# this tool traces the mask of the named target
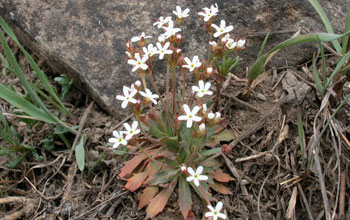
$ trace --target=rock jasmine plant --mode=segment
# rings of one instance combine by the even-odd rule
[[[224,81],[225,77],[240,61],[240,57],[232,58],[226,56],[244,48],[245,40],[232,39],[229,34],[233,29],[232,25],[227,26],[225,21],[221,20],[219,26],[213,23],[219,7],[215,4],[198,13],[205,24],[205,28],[209,35],[208,54],[207,60],[200,60],[198,56],[191,58],[184,56],[181,49],[182,37],[180,26],[189,15],[190,9],[182,10],[179,5],[173,12],[176,16],[176,22],[170,17],[161,17],[154,24],[158,29],[163,30],[154,46],[150,44],[146,45],[146,40],[153,38],[143,33],[134,37],[126,44],[127,63],[132,66],[132,72],[136,72],[142,80],[134,83],[129,87],[123,86],[123,94],[115,97],[121,101],[122,108],[132,108],[136,119],[130,124],[124,123],[125,130],[113,132],[113,137],[108,140],[114,148],[126,148],[134,152],[134,156],[126,162],[121,170],[120,177],[128,181],[124,187],[132,192],[141,188],[138,209],[146,207],[146,218],[152,218],[162,211],[173,193],[176,192],[180,211],[185,219],[195,215],[192,211],[192,192],[196,193],[205,202],[208,209],[204,214],[205,218],[212,219],[226,219],[226,215],[220,212],[223,207],[223,203],[215,199],[211,193],[232,194],[229,188],[222,185],[234,179],[220,169],[223,164],[218,158],[222,152],[222,147],[210,148],[205,145],[214,133],[222,129],[225,121],[219,112],[215,112],[220,96],[221,85]],[[167,61],[166,88],[164,98],[159,92],[152,75],[153,68],[152,61],[156,58]],[[196,83],[191,88],[187,88],[185,79],[188,73],[194,76]],[[212,92],[210,78],[216,82],[216,95]],[[183,82],[178,88],[176,76],[180,72]],[[211,205],[216,204],[215,208]],[[171,73],[172,78],[170,86]]]

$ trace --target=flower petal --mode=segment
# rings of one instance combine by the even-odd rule
[[[186,125],[187,128],[191,128],[193,123],[192,120],[193,119],[188,119]]]
[[[196,170],[196,174],[199,175],[203,172],[203,166],[199,166]]]
[[[221,213],[218,213],[217,216],[223,219],[226,219],[227,218],[225,214]]]
[[[185,105],[184,103],[183,108],[186,114],[187,115],[191,114],[191,111],[188,105],[186,103]]]
[[[200,109],[200,107],[199,106],[195,106],[192,111],[192,114],[194,115],[198,114],[197,113]]]
[[[185,179],[187,180],[185,181],[190,182],[194,180],[194,177],[192,176],[190,176]]]
[[[195,173],[192,167],[188,167],[187,170],[188,173],[192,176],[196,175],[195,174]]]
[[[223,203],[222,202],[218,202],[215,208],[215,210],[219,212],[222,208],[223,207]]]

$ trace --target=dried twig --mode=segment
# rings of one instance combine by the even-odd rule
[[[87,117],[90,112],[90,111],[93,106],[94,102],[92,101],[84,112],[82,116],[79,124],[79,128],[73,143],[70,154],[69,155],[67,160],[70,161],[71,161],[73,152],[75,151],[75,146],[76,146],[78,142],[82,132],[85,124],[86,122]]]

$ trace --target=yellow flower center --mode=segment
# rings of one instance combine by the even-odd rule
[[[194,116],[190,115],[188,117],[189,119],[193,119],[191,118]]]
[[[214,211],[214,215],[218,215],[218,212],[216,211]]]
[[[132,130],[131,129],[130,134],[133,134],[135,132]]]
[[[193,64],[191,64],[190,67],[193,68],[196,66]]]
[[[202,88],[201,93],[205,93],[205,90],[203,89]]]
[[[121,142],[122,142],[122,138],[119,138],[118,141]]]
[[[139,61],[138,60],[137,65],[141,65],[141,61]]]
[[[196,178],[200,177],[196,174],[194,176],[194,178],[198,179]]]

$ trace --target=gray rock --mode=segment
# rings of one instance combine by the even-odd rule
[[[126,115],[127,111],[121,110],[120,103],[114,97],[121,93],[122,85],[129,85],[138,77],[131,73],[131,67],[125,61],[125,44],[127,40],[143,31],[154,36],[153,44],[160,32],[151,26],[162,15],[166,16],[171,15],[176,5],[190,8],[191,17],[186,20],[183,30],[186,48],[184,52],[187,56],[200,55],[201,58],[205,58],[208,37],[204,30],[203,23],[197,14],[204,7],[208,7],[216,2],[219,6],[219,14],[214,23],[219,23],[221,19],[225,19],[227,23],[234,25],[234,35],[239,38],[247,37],[247,49],[239,54],[244,60],[237,74],[245,78],[245,67],[251,65],[255,60],[264,36],[255,32],[286,31],[285,34],[273,34],[268,43],[269,48],[290,37],[299,27],[310,32],[325,31],[317,14],[307,0],[219,0],[215,1],[203,0],[184,1],[124,0],[113,1],[109,0],[25,0],[0,0],[0,13],[14,29],[20,40],[27,46],[40,55],[46,57],[53,68],[61,73],[66,73],[73,77],[81,89],[93,97],[101,107],[119,118]],[[310,59],[315,44],[308,44],[282,51],[273,60],[271,65],[283,66],[286,59],[291,66]],[[346,0],[320,1],[334,26],[337,33],[341,33],[344,27],[347,5]],[[162,67],[161,71],[161,75],[165,75]]]

